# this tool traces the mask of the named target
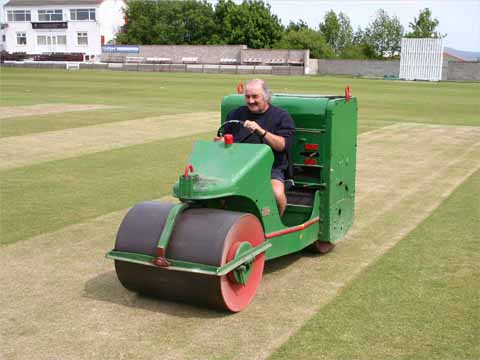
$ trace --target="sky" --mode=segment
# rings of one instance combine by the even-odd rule
[[[291,21],[304,20],[310,27],[318,29],[318,24],[323,21],[325,13],[331,9],[337,13],[342,12],[348,16],[355,31],[358,27],[365,28],[373,20],[378,9],[383,8],[391,16],[397,16],[407,32],[410,24],[423,8],[429,8],[432,12],[433,17],[439,20],[438,31],[447,35],[442,45],[465,51],[480,51],[480,0],[402,0],[361,0],[357,1],[347,0],[263,0],[271,6],[271,12],[278,16],[285,26]],[[0,5],[4,5],[8,0],[0,0]],[[216,4],[217,0],[208,0],[211,4]],[[241,3],[241,0],[233,0],[237,3]]]
[[[323,21],[324,15],[330,10],[334,10],[337,14],[341,11],[348,16],[355,32],[359,25],[363,29],[374,20],[376,11],[381,8],[387,11],[390,17],[397,16],[404,27],[405,31],[409,31],[409,22],[413,22],[414,17],[418,17],[419,12],[425,8],[430,8],[433,17],[439,20],[437,31],[447,35],[442,45],[465,51],[480,51],[480,0],[436,0],[432,1],[410,0],[362,0],[358,1],[344,0],[329,1],[323,0],[263,0],[271,6],[271,12],[279,17],[283,24],[287,26],[290,21],[304,20],[311,28],[318,29],[319,23]],[[218,1],[209,0],[213,5]],[[241,0],[233,0],[237,3],[241,3]]]

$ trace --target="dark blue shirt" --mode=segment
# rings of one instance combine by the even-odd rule
[[[274,159],[273,168],[278,168],[284,171],[288,168],[288,161],[287,154],[294,140],[295,127],[294,122],[288,112],[280,108],[270,105],[268,110],[263,113],[254,113],[250,112],[247,106],[240,107],[230,112],[227,116],[227,120],[241,120],[239,121],[251,120],[257,122],[262,128],[271,133],[285,138],[285,150],[280,152],[272,149],[274,154]],[[255,133],[252,133],[241,125],[233,123],[225,126],[224,132],[232,134],[235,142],[239,142],[260,144],[264,143],[263,138]]]

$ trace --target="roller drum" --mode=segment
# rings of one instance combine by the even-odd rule
[[[261,254],[255,258],[252,272],[245,285],[238,284],[230,275],[217,276],[171,270],[115,260],[115,268],[120,282],[129,290],[169,300],[192,303],[234,312],[242,310],[253,298],[262,277],[265,255]],[[252,247],[260,245],[264,240],[263,228],[257,218],[251,214],[215,209],[193,208],[185,210],[178,218],[166,250],[166,258],[174,260],[179,260],[215,266],[221,266],[234,258],[236,249],[241,242],[249,242]],[[116,251],[139,253],[156,257],[157,244],[165,225],[168,214],[173,204],[157,202],[143,202],[131,209],[124,219],[118,231],[115,247]]]

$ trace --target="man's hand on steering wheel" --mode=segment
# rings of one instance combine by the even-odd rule
[[[262,128],[257,122],[250,120],[243,121],[237,120],[228,120],[223,123],[219,128],[216,135],[213,140],[216,141],[223,141],[223,134],[224,136],[223,130],[226,124],[230,124],[234,124],[233,123],[241,125],[247,129],[251,133],[248,136],[238,141],[239,143],[244,142],[254,133],[263,138],[268,132]]]
[[[246,120],[244,123],[244,127],[252,133],[255,133],[261,137],[264,137],[266,134],[266,130],[263,129],[257,122],[250,120]]]

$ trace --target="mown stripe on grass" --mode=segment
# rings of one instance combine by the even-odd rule
[[[4,106],[0,107],[0,119],[16,117],[35,116],[47,114],[67,112],[82,111],[94,110],[101,109],[109,109],[117,107],[115,106],[95,104],[78,104],[58,103],[56,104],[40,104],[25,106]]]
[[[479,325],[480,321],[480,307],[478,301],[480,297],[480,255],[478,242],[480,207],[478,199],[472,199],[472,194],[480,194],[480,172],[477,171],[426,219],[404,239],[347,287],[330,303],[318,313],[277,351],[269,358],[273,360],[288,359],[439,359],[480,359]]]
[[[294,333],[321,307],[329,302],[359,273],[425,219],[454,189],[480,166],[477,142],[478,129],[412,126],[403,128],[407,135],[403,143],[395,141],[403,133],[389,127],[382,131],[391,134],[391,143],[385,142],[388,136],[369,142],[369,132],[359,137],[356,225],[331,254],[321,257],[299,253],[267,263],[263,281],[254,301],[243,313],[227,316],[204,309],[138,296],[122,288],[117,279],[111,262],[103,259],[103,254],[112,248],[116,231],[125,211],[101,217],[85,224],[72,226],[2,248],[0,276],[7,291],[0,293],[0,327],[3,332],[3,352],[11,357],[47,359],[61,354],[65,358],[90,358],[94,357],[150,359],[157,352],[160,338],[162,359],[220,358],[218,359],[265,358]],[[450,130],[462,135],[462,141],[451,141]],[[456,153],[455,159],[446,155]],[[34,272],[28,264],[35,264]]]
[[[43,115],[0,119],[0,138],[7,137],[24,135],[50,131],[55,131],[86,126],[91,126],[128,120],[146,118],[174,113],[179,113],[179,111],[173,112],[169,112],[162,108],[160,112],[156,109],[142,107],[133,109],[119,106],[114,108],[85,111],[54,113]]]
[[[140,145],[109,151],[19,168],[0,172],[2,183],[0,190],[2,198],[1,208],[2,216],[0,220],[1,228],[0,244],[10,243],[49,231],[131,205],[134,201],[156,197],[169,192],[189,154],[192,144],[196,137],[189,137],[165,142],[159,141],[150,144]],[[197,139],[210,139],[213,133],[205,133]]]
[[[156,198],[171,192],[172,184],[178,179],[194,141],[198,139],[211,139],[212,133],[206,133],[191,136],[165,140],[61,160],[1,172],[2,184],[0,190],[1,200],[1,243],[6,244],[60,228],[71,224],[88,220],[109,212],[124,208],[144,199]]]
[[[117,121],[106,124],[87,126],[0,139],[0,170],[15,168],[43,162],[62,159],[95,152],[156,140],[181,136],[211,130],[213,135],[215,130],[219,125],[219,114],[214,112],[203,112],[201,113],[191,113],[145,118],[127,121]],[[359,132],[367,131],[392,124],[390,122],[364,121],[359,126]]]
[[[219,125],[219,114],[214,112],[204,112],[173,115],[168,115],[151,118],[131,120],[77,128],[13,137],[4,138],[0,139],[0,170],[11,169],[38,163],[56,160],[138,144],[156,140],[167,139],[208,131],[213,131]]]

